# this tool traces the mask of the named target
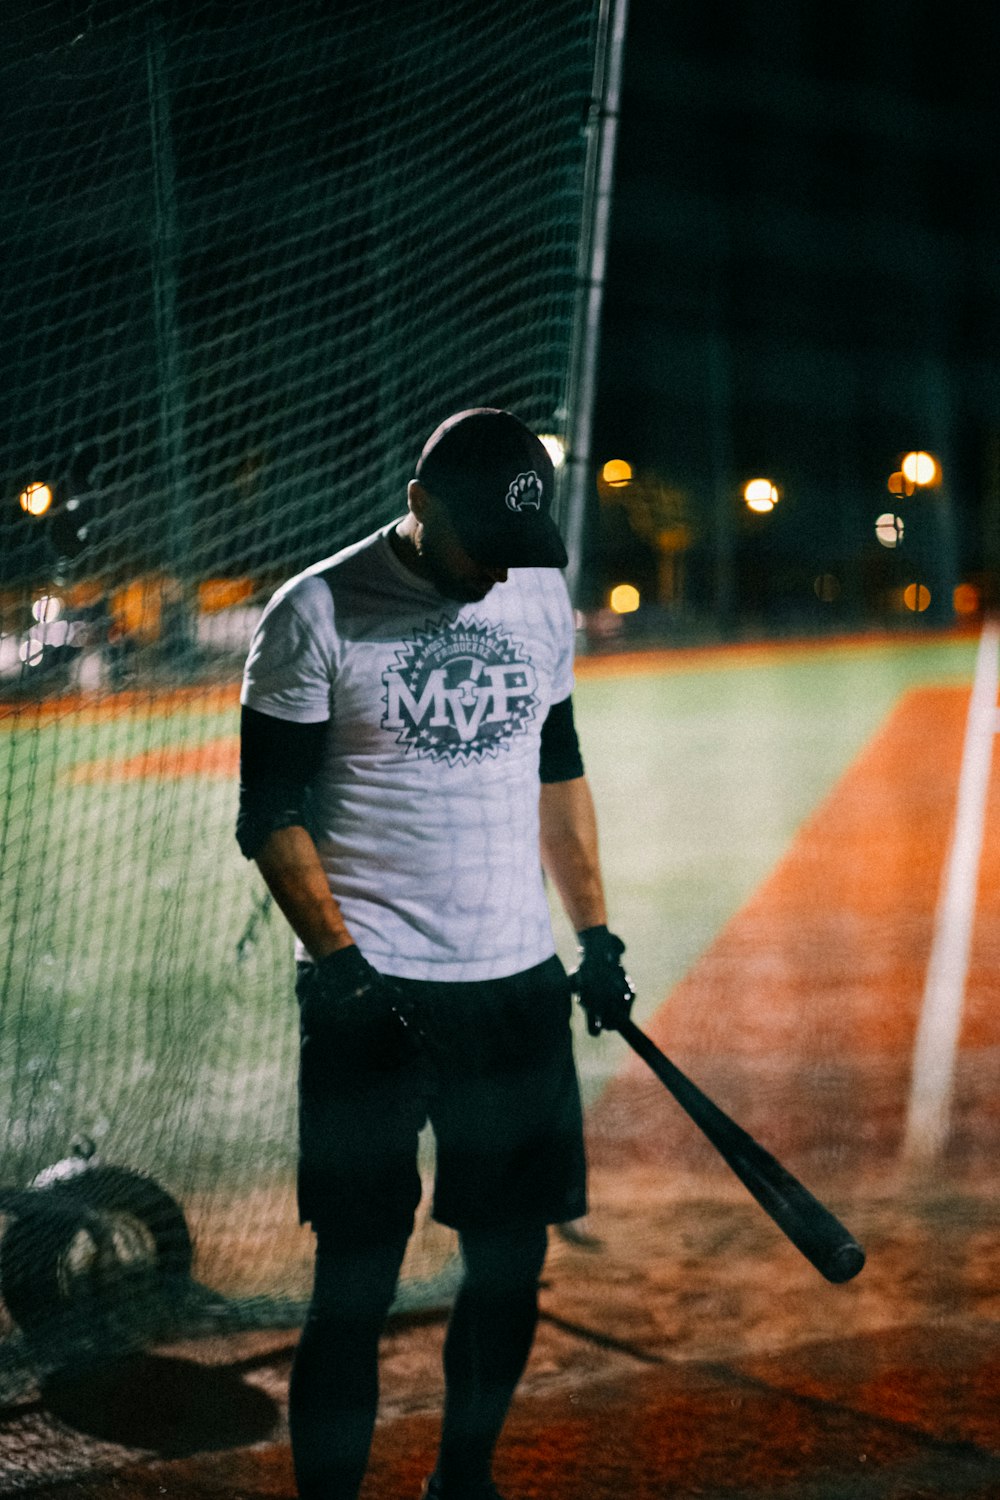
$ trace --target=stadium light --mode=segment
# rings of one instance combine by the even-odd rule
[[[39,666],[44,656],[44,644],[42,640],[33,635],[29,635],[20,645],[18,649],[19,658],[25,667],[32,668]]]
[[[619,487],[629,484],[633,477],[633,470],[631,465],[628,461],[620,459],[611,459],[604,464],[601,471],[601,477],[603,482],[611,487]]]
[[[910,583],[903,589],[903,601],[906,608],[915,613],[922,613],[928,608],[931,601],[931,595],[929,589],[922,583]]]
[[[967,616],[975,614],[980,610],[982,601],[979,589],[973,584],[966,582],[961,582],[953,589],[953,606],[955,613],[961,616]]]
[[[50,624],[59,619],[63,609],[63,601],[57,595],[45,594],[35,598],[31,607],[31,613],[34,620],[41,624]]]
[[[749,480],[744,486],[743,493],[744,501],[750,510],[763,515],[773,510],[779,499],[777,487],[769,479],[760,477]]]
[[[900,468],[890,475],[887,484],[888,489],[893,495],[910,497],[919,489],[933,487],[941,481],[941,468],[936,458],[925,450],[914,450],[904,454],[900,462]]]
[[[627,583],[617,584],[610,592],[609,599],[609,606],[613,612],[620,615],[634,612],[639,609],[641,601],[640,592],[635,586]]]
[[[37,481],[28,484],[18,497],[20,507],[26,514],[35,517],[39,517],[45,514],[52,505],[53,497],[52,488],[46,483]]]
[[[882,546],[888,548],[895,548],[902,543],[904,532],[904,523],[901,517],[891,512],[887,512],[878,516],[875,525],[876,538]]]
[[[922,488],[936,484],[940,478],[940,468],[935,458],[929,453],[923,450],[908,452],[902,459],[901,470],[906,480],[915,487]]]

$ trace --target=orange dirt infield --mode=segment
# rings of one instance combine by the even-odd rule
[[[53,720],[72,718],[74,724],[102,723],[119,718],[137,717],[145,720],[153,713],[165,715],[180,713],[198,713],[224,711],[239,706],[239,683],[226,683],[217,685],[168,688],[132,689],[101,695],[89,691],[0,704],[0,727],[6,730],[21,730],[35,723],[47,723]]]
[[[796,838],[784,859],[673,992],[648,1028],[668,1053],[843,1217],[865,1245],[869,1262],[855,1282],[830,1288],[750,1200],[672,1100],[636,1060],[629,1060],[589,1116],[594,1247],[552,1239],[538,1340],[498,1455],[497,1480],[515,1500],[925,1500],[939,1496],[994,1500],[1000,1493],[1000,1201],[995,1163],[1000,1016],[992,998],[1000,925],[1000,849],[987,838],[957,1077],[955,1127],[947,1161],[919,1180],[899,1160],[911,1054],[954,804],[968,694],[952,688],[910,692]],[[161,1349],[85,1390],[54,1392],[8,1414],[0,1443],[37,1442],[92,1472],[53,1488],[34,1470],[33,1495],[93,1500],[294,1495],[283,1405],[293,1337],[276,1332]],[[363,1500],[414,1500],[434,1454],[440,1396],[440,1322],[395,1326],[386,1337],[382,1412]],[[992,827],[1000,813],[1000,767],[986,809]]]
[[[863,654],[872,650],[882,650],[894,640],[905,642],[905,636],[894,637],[882,631],[868,634],[831,635],[824,637],[785,637],[778,639],[752,639],[742,642],[615,650],[578,655],[575,664],[576,675],[582,678],[645,675],[665,671],[703,670],[711,667],[731,668],[735,662],[744,665],[765,663],[801,654],[811,657],[825,650]],[[937,642],[965,640],[976,637],[978,626],[972,625],[934,631],[933,638]]]
[[[127,781],[146,778],[173,778],[196,776],[224,779],[235,782],[239,772],[239,740],[229,736],[191,747],[165,746],[123,759],[104,758],[80,764],[67,774],[66,779],[71,785],[110,781]]]
[[[890,1168],[899,1155],[912,1050],[932,936],[942,868],[951,833],[968,698],[965,690],[924,688],[903,696],[882,728],[797,836],[788,854],[669,997],[648,1029],[655,1040],[776,1153],[815,1162],[821,1171]],[[1000,1014],[995,1003],[995,979],[1000,961],[1000,846],[987,837],[980,874],[980,896],[961,1039],[956,1125],[952,1145],[955,1164],[977,1144],[995,1143],[998,1113],[980,1087],[982,1068],[1000,1045]],[[712,1151],[663,1108],[663,1090],[635,1058],[600,1100],[591,1120],[594,1163],[625,1165],[639,1158],[711,1166]],[[1000,774],[994,774],[985,818],[989,829],[1000,819]]]

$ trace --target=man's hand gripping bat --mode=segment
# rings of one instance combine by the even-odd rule
[[[589,1031],[595,1036],[603,1029],[615,1029],[647,1064],[709,1140],[751,1194],[802,1254],[832,1283],[844,1283],[858,1274],[865,1262],[864,1251],[843,1224],[775,1158],[702,1092],[653,1042],[629,1017],[635,993],[620,961],[625,945],[604,927],[595,927],[580,933],[581,964],[570,980],[587,1014]]]

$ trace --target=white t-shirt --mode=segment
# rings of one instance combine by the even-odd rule
[[[254,634],[244,674],[242,702],[263,713],[300,724],[331,721],[321,773],[314,784],[313,831],[324,869],[350,932],[369,961],[386,974],[420,979],[479,980],[514,974],[551,956],[555,948],[540,862],[538,829],[540,733],[549,707],[572,692],[574,621],[564,578],[556,568],[515,569],[481,601],[463,605],[449,601],[398,561],[387,538],[396,522],[288,581],[271,599]]]

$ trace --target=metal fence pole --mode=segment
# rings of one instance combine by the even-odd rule
[[[590,478],[592,431],[615,158],[628,0],[601,0],[585,176],[585,214],[578,266],[578,295],[568,388],[567,457],[564,473],[564,529],[569,561],[566,577],[572,598],[577,602],[581,581],[586,511]]]
[[[150,20],[146,52],[153,201],[150,242],[161,461],[167,521],[164,556],[181,593],[169,640],[176,666],[189,665],[193,649],[193,609],[191,567],[193,504],[186,448],[186,389],[178,309],[178,266],[181,248],[176,196],[176,176],[162,20],[154,12]]]

